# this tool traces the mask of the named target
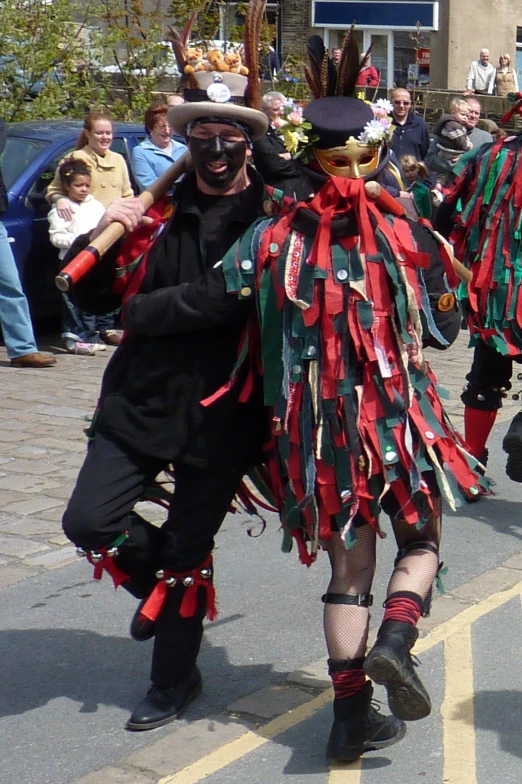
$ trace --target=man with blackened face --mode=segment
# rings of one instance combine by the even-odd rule
[[[247,321],[255,309],[253,287],[243,287],[242,298],[228,295],[219,264],[227,251],[258,217],[277,208],[258,173],[247,165],[253,140],[265,135],[268,123],[265,113],[240,104],[247,78],[236,74],[197,73],[199,88],[185,91],[186,102],[172,108],[168,118],[175,132],[186,137],[194,168],[180,182],[161,222],[155,226],[148,249],[130,283],[133,295],[124,298],[123,315],[126,336],[105,372],[95,435],[63,521],[64,530],[88,560],[116,575],[119,583],[141,601],[131,625],[131,636],[141,641],[155,636],[151,673],[152,687],[134,710],[126,726],[131,730],[149,730],[175,720],[201,689],[201,676],[196,663],[203,632],[203,618],[215,615],[212,556],[214,539],[245,473],[263,459],[262,447],[268,438],[262,387],[241,370],[234,380]],[[175,487],[165,523],[158,529],[133,511],[145,487],[170,464],[175,470]],[[97,230],[117,219],[132,233],[142,216],[139,200],[130,198],[112,203]],[[143,250],[139,237],[145,226],[129,237],[118,258],[129,252],[129,263]],[[210,291],[212,329],[205,324],[198,306]],[[197,290],[193,300],[183,297],[190,283]]]
[[[251,144],[247,129],[236,123],[201,121],[193,123],[188,136],[188,145],[192,158],[199,190],[209,195],[232,195],[245,190],[250,184],[247,171],[247,160],[251,153]]]

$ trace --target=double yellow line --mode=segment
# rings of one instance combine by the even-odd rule
[[[446,784],[476,784],[475,739],[473,704],[474,693],[471,633],[472,625],[476,620],[493,611],[518,595],[522,599],[522,581],[511,589],[494,594],[481,602],[466,609],[451,619],[434,628],[428,635],[417,643],[414,653],[421,654],[444,642],[445,679],[445,694],[441,709],[443,724],[443,747],[444,757],[442,781]],[[157,784],[197,784],[209,776],[235,762],[285,732],[310,718],[332,701],[332,689],[327,689],[312,700],[278,717],[255,731],[248,730],[241,736],[217,749],[175,774],[162,778]],[[359,784],[362,770],[362,759],[349,765],[332,766],[329,773],[329,784]]]

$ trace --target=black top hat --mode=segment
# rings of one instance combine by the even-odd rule
[[[375,119],[371,106],[361,100],[355,98],[339,96],[331,96],[317,99],[309,103],[305,108],[303,113],[304,119],[312,124],[312,133],[316,134],[319,138],[313,145],[319,149],[327,149],[344,146],[350,137],[358,138],[367,123]]]

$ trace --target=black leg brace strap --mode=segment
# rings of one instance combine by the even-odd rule
[[[417,542],[412,542],[399,549],[393,565],[397,566],[402,559],[411,552],[417,550],[426,550],[438,556],[439,554],[439,548],[431,542],[427,541],[415,541]]]
[[[370,607],[373,603],[373,594],[365,594],[355,595],[332,593],[326,593],[321,597],[321,601],[326,604],[347,605],[352,605],[364,607]]]

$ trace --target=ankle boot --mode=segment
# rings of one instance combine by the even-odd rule
[[[333,704],[334,712],[334,721],[330,734],[327,749],[327,756],[329,760],[348,762],[358,759],[364,752],[383,749],[401,740],[406,732],[406,726],[403,721],[393,716],[382,716],[371,704],[373,688],[368,680],[363,689],[354,695],[343,699],[335,699]]]
[[[509,478],[517,482],[522,482],[522,412],[519,412],[513,419],[503,440],[502,447],[505,452],[509,454],[506,466],[506,472]]]
[[[432,709],[429,695],[416,673],[410,652],[418,637],[418,629],[411,624],[392,620],[383,622],[379,630],[376,642],[364,661],[364,669],[369,678],[379,684],[384,685],[388,693],[389,708],[394,715],[407,722],[427,717]]]

